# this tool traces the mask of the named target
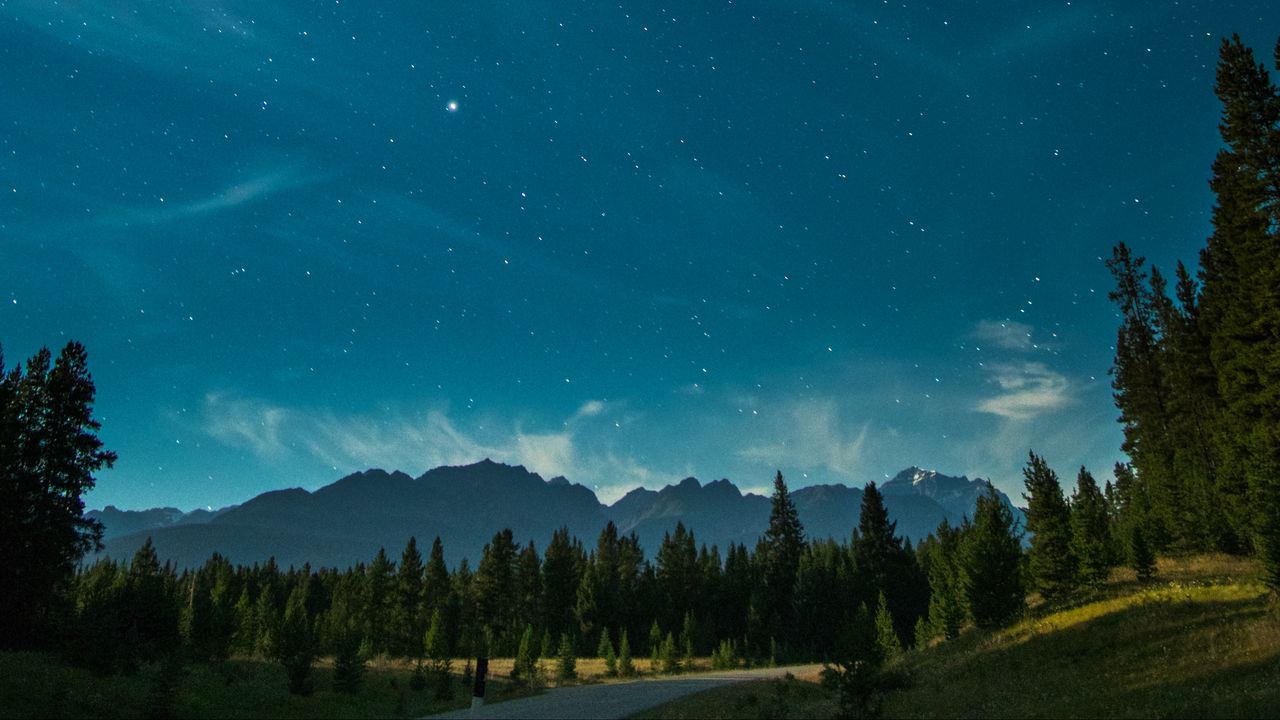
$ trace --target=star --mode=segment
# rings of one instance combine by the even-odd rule
[[[455,100],[449,100],[446,105],[446,110],[451,113],[456,113],[459,108],[459,103]]]

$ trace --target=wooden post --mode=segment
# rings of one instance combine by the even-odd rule
[[[487,655],[481,654],[477,659],[474,681],[471,708],[472,712],[484,705],[484,699],[486,678],[488,665],[488,660]]]

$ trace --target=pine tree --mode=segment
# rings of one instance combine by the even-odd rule
[[[879,716],[880,697],[875,678],[885,660],[877,636],[876,625],[865,605],[861,605],[840,628],[832,666],[823,670],[823,685],[835,687],[839,693],[839,718],[874,718]]]
[[[606,668],[606,675],[612,677],[618,675],[617,658],[614,648],[609,635],[608,628],[603,628],[597,648],[597,657],[604,660]]]
[[[1096,585],[1104,581],[1114,563],[1114,553],[1111,547],[1109,522],[1106,500],[1093,477],[1085,468],[1081,466],[1072,500],[1071,513],[1072,547],[1074,555],[1078,558],[1081,579],[1087,583]]]
[[[931,628],[924,616],[917,618],[914,635],[915,641],[915,648],[919,649],[923,649],[927,647],[930,640],[937,635]]]
[[[393,626],[392,651],[397,654],[414,658],[420,657],[422,652],[421,640],[425,631],[424,600],[424,568],[421,555],[417,548],[416,537],[410,537],[402,554],[395,581],[395,595],[392,611],[392,622]]]
[[[895,630],[893,619],[890,613],[885,595],[881,592],[878,598],[878,604],[874,622],[876,630],[876,638],[882,655],[885,660],[891,660],[902,654],[902,645]]]
[[[627,678],[635,676],[637,672],[633,662],[627,630],[623,629],[621,635],[618,654],[617,665],[617,673],[620,677]]]
[[[283,618],[276,632],[273,650],[273,655],[285,668],[288,678],[288,689],[291,694],[306,695],[312,691],[310,673],[317,654],[317,647],[314,623],[306,604],[307,589],[305,581],[298,584],[289,595]]]
[[[965,533],[960,548],[961,585],[974,622],[980,627],[996,627],[1008,622],[1025,609],[1025,593],[1021,568],[1022,553],[1019,534],[1015,528],[1011,512],[989,483],[986,493],[978,499],[972,526]]]
[[[1119,242],[1107,264],[1116,281],[1116,288],[1108,297],[1120,307],[1123,322],[1117,333],[1115,360],[1111,371],[1114,402],[1119,410],[1125,438],[1121,448],[1131,459],[1137,491],[1148,501],[1140,508],[1146,513],[1142,521],[1157,531],[1161,543],[1168,542],[1172,509],[1182,502],[1173,469],[1173,446],[1167,431],[1170,426],[1167,385],[1162,366],[1159,333],[1153,294],[1147,285],[1147,273],[1143,268],[1145,258],[1134,257],[1127,245]]]
[[[1129,560],[1130,566],[1135,572],[1140,582],[1147,582],[1154,576],[1156,567],[1155,560],[1155,555],[1146,538],[1146,534],[1141,525],[1134,524],[1130,529],[1129,542]]]
[[[656,673],[660,659],[661,654],[662,632],[656,619],[651,624],[648,636],[649,648],[650,670]]]
[[[513,665],[511,676],[512,680],[517,680],[526,685],[533,685],[537,683],[538,669],[533,625],[527,625],[521,637]]]
[[[937,541],[928,570],[928,574],[931,591],[924,641],[936,635],[950,640],[958,637],[967,613],[962,586],[962,573],[960,565],[961,530],[955,529],[944,519],[937,529]],[[917,630],[916,644],[920,645],[923,641]]]
[[[480,623],[491,628],[498,647],[508,653],[513,652],[516,638],[511,636],[524,626],[516,627],[516,564],[518,549],[514,542],[511,529],[503,529],[483,548],[482,557],[473,581],[473,588],[477,616]]]
[[[775,476],[769,525],[760,542],[757,553],[762,572],[764,602],[760,608],[761,625],[758,637],[791,637],[794,626],[794,590],[799,566],[805,543],[804,529],[781,472]]]
[[[443,608],[437,608],[432,614],[431,619],[423,640],[424,653],[428,661],[428,666],[437,698],[442,700],[451,698],[453,690],[450,677],[452,660],[445,622]]]
[[[342,577],[332,591],[330,605],[323,622],[325,642],[334,654],[333,684],[336,691],[347,694],[357,694],[362,684],[366,671],[366,658],[361,652],[364,636],[359,615],[361,600],[359,589],[362,579],[358,573],[352,572]]]
[[[565,526],[553,532],[552,538],[546,549],[542,567],[543,627],[556,636],[576,628],[575,610],[582,569],[585,560],[580,546],[575,547]]]
[[[679,673],[681,669],[680,654],[674,636],[669,631],[661,643],[659,653],[662,666],[662,672],[668,674],[674,674]]]
[[[1032,533],[1029,555],[1029,565],[1032,581],[1046,599],[1059,599],[1074,591],[1078,585],[1078,564],[1072,548],[1072,528],[1070,510],[1063,496],[1057,475],[1042,458],[1031,452],[1027,466],[1023,471],[1027,492],[1023,497],[1029,502],[1026,514],[1028,532]]]
[[[1207,333],[1221,403],[1215,435],[1221,464],[1218,474],[1225,496],[1237,498],[1243,485],[1247,498],[1241,510],[1263,564],[1265,581],[1274,593],[1280,593],[1280,296],[1273,290],[1280,285],[1280,233],[1275,229],[1280,223],[1280,95],[1265,69],[1237,36],[1222,43],[1215,90],[1224,107],[1220,129],[1225,146],[1214,163],[1211,187],[1216,196],[1213,233],[1201,256],[1203,284],[1202,314]]]
[[[561,639],[557,653],[558,666],[557,667],[557,675],[560,681],[567,681],[577,679],[576,664],[576,658],[571,640],[569,635],[566,633],[561,635]]]
[[[679,646],[685,661],[691,663],[695,655],[695,639],[697,631],[696,627],[696,623],[692,613],[686,613],[682,625]]]
[[[100,548],[102,525],[84,516],[83,495],[96,485],[95,472],[114,463],[117,455],[104,449],[96,434],[101,426],[91,413],[96,390],[87,368],[87,354],[82,344],[69,342],[54,362],[48,349],[42,349],[22,367],[6,372],[0,350],[0,558],[0,597],[4,598],[5,610],[0,613],[0,647],[25,647],[49,637],[50,610],[72,576],[77,563],[86,552]]]
[[[859,591],[853,600],[859,604],[874,605],[882,592],[897,619],[896,631],[901,639],[913,630],[914,617],[927,612],[928,578],[918,578],[921,587],[917,587],[915,562],[900,537],[896,537],[896,522],[890,522],[883,498],[873,481],[864,487],[859,516],[859,524],[852,543],[852,550]]]
[[[390,630],[396,599],[395,565],[389,559],[384,548],[380,547],[374,559],[366,571],[366,607],[364,613],[366,624],[364,633],[374,655],[389,652],[392,634]]]

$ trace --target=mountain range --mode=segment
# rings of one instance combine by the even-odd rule
[[[517,541],[545,547],[554,531],[564,525],[590,549],[605,523],[613,521],[622,534],[637,533],[648,557],[654,556],[664,535],[681,522],[693,531],[699,545],[753,544],[769,524],[770,498],[742,492],[726,478],[705,484],[691,477],[658,490],[636,488],[611,505],[603,505],[590,489],[557,476],[547,480],[521,466],[511,466],[486,460],[471,465],[437,467],[418,477],[376,469],[355,473],[312,492],[299,488],[266,492],[236,506],[185,513],[173,507],[129,512],[111,506],[87,513],[105,525],[103,557],[127,560],[150,536],[160,558],[182,567],[199,566],[215,551],[236,563],[253,564],[273,557],[281,566],[345,567],[370,560],[381,546],[396,558],[410,536],[417,536],[424,553],[433,537],[441,536],[447,560],[452,566],[465,557],[475,566],[483,547],[499,529],[511,528]],[[891,520],[896,521],[898,534],[917,541],[946,519],[955,524],[971,513],[987,482],[910,467],[880,486]],[[848,540],[857,523],[863,490],[838,484],[801,487],[790,492],[808,537]],[[1023,514],[1001,493],[1018,518]]]

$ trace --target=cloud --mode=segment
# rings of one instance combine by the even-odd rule
[[[975,339],[1003,349],[1022,351],[1030,351],[1034,346],[1032,339],[1033,327],[1027,324],[1008,320],[984,320],[978,322],[970,336]]]
[[[843,428],[835,402],[826,400],[810,400],[795,403],[775,413],[777,418],[772,424],[772,441],[748,446],[738,452],[739,457],[773,466],[789,466],[806,468],[821,467],[842,475],[853,475],[863,469],[864,452],[870,424],[865,422],[853,435]]]
[[[976,409],[981,412],[989,413],[1014,421],[1025,421],[1046,413],[1059,410],[1070,402],[1070,384],[1066,377],[1050,369],[1042,363],[1029,362],[1021,364],[1003,364],[989,366],[993,381],[1000,389],[999,394],[981,401]]]
[[[289,451],[281,436],[281,428],[288,414],[285,409],[258,401],[229,398],[217,393],[206,396],[206,408],[215,410],[207,413],[206,431],[212,436],[226,444],[247,449],[259,457],[270,458],[280,457]]]
[[[98,221],[107,224],[125,223],[166,224],[214,213],[265,199],[285,191],[315,182],[320,178],[304,176],[295,168],[287,167],[264,172],[226,187],[205,198],[183,203],[166,204],[160,207],[144,209],[130,209]]]
[[[573,419],[593,417],[600,415],[605,411],[606,405],[603,401],[597,400],[588,400],[580,406]]]
[[[517,426],[487,438],[462,428],[442,409],[415,414],[395,413],[377,416],[306,410],[212,392],[206,396],[203,411],[203,430],[226,445],[249,451],[262,460],[280,464],[308,458],[345,472],[374,467],[405,470],[414,474],[436,466],[471,464],[487,457],[497,461],[523,465],[547,478],[560,475],[593,488],[604,502],[615,499],[636,486],[661,486],[677,478],[679,473],[661,473],[644,466],[631,456],[606,449],[584,453],[578,435],[582,428],[572,421],[604,414],[609,407],[601,400],[588,400],[555,432],[525,431]]]

